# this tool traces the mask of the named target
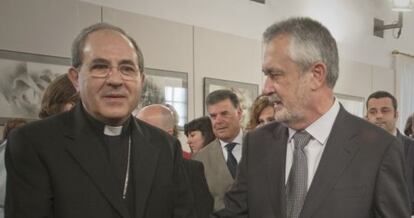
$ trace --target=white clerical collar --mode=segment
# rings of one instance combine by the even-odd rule
[[[105,125],[104,130],[104,135],[111,136],[117,136],[121,135],[122,130],[123,126],[113,126]]]

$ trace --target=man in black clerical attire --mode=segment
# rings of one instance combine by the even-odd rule
[[[8,174],[5,213],[7,217],[28,217],[32,218],[43,217],[75,218],[149,218],[188,217],[191,206],[191,196],[187,189],[188,181],[183,169],[180,145],[178,141],[164,132],[132,117],[130,112],[137,106],[144,79],[144,67],[143,56],[135,41],[119,28],[108,24],[100,23],[91,26],[83,30],[74,41],[72,49],[72,66],[67,74],[80,94],[81,102],[70,111],[44,120],[34,122],[15,132],[9,138],[5,161]]]

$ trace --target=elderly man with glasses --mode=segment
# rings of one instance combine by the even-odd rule
[[[143,71],[144,67],[143,56],[135,41],[119,28],[108,24],[100,23],[84,29],[74,41],[72,49],[72,64],[68,76],[80,94],[81,102],[70,111],[38,122],[34,122],[11,135],[6,153],[6,166],[8,171],[6,205],[6,217],[13,217],[108,218],[120,217],[124,218],[141,217],[149,218],[162,217],[187,217],[191,208],[191,196],[186,187],[188,182],[183,170],[180,145],[178,141],[164,132],[134,118],[131,113],[138,103],[145,76]]]

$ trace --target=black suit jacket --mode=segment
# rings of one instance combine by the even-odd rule
[[[397,130],[397,138],[399,141],[403,146],[405,157],[406,162],[407,180],[409,190],[410,194],[411,206],[413,216],[414,214],[414,177],[413,179],[414,173],[414,140],[408,137],[401,134],[399,130]]]
[[[185,176],[179,142],[162,131],[135,119],[131,123],[131,131],[132,147],[131,151],[135,205],[135,215],[130,216],[126,204],[122,201],[121,196],[103,146],[102,141],[87,121],[80,105],[71,111],[48,119],[31,123],[12,133],[7,146],[5,161],[8,174],[6,192],[6,218],[33,218],[48,217],[71,218],[129,218],[186,217],[191,209],[190,194],[187,188],[188,182]]]
[[[189,178],[190,187],[193,195],[194,205],[194,214],[196,218],[205,218],[209,217],[209,214],[213,211],[214,201],[209,191],[206,179],[204,173],[204,168],[202,163],[198,161],[192,160],[188,160],[184,159],[184,164],[187,174]]]
[[[377,127],[348,113],[341,107],[330,134],[327,143],[305,201],[300,218],[371,218],[375,217],[388,218],[410,218],[410,209],[408,191],[405,180],[403,154],[396,138]],[[215,215],[221,217],[279,218],[286,217],[285,204],[285,165],[288,130],[283,124],[274,123],[247,134],[244,140],[243,154],[235,184],[227,194],[225,199],[226,209]]]

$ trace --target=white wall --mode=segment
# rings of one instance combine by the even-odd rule
[[[260,39],[261,34],[267,26],[275,21],[292,16],[310,16],[319,20],[331,30],[341,47],[341,58],[347,59],[368,64],[391,68],[391,51],[396,48],[412,54],[414,53],[414,44],[410,41],[414,36],[414,13],[405,13],[404,18],[404,26],[402,35],[400,39],[392,39],[391,30],[386,31],[385,39],[378,38],[373,36],[373,17],[384,19],[386,24],[393,22],[397,19],[397,14],[391,11],[390,0],[270,0],[266,0],[266,6],[247,0],[121,0],[84,0],[99,4],[173,21],[228,33],[255,39]]]
[[[47,0],[33,1],[11,0],[0,0],[0,49],[7,50],[63,57],[69,57],[71,43],[76,35],[80,32],[81,29],[89,25],[100,21],[100,7],[87,3],[75,1],[61,1]]]
[[[392,30],[386,30],[384,39],[373,36],[373,17],[383,19],[387,25],[397,20],[397,13],[391,11],[391,0],[267,0],[265,6],[248,0],[178,0],[174,1],[166,0],[84,0],[94,3],[172,21],[229,34],[245,37],[260,41],[261,35],[265,28],[273,22],[292,16],[310,16],[320,21],[328,27],[337,40],[340,54],[340,78],[334,92],[366,97],[374,91],[381,89],[395,94],[395,78],[392,66],[392,58],[391,51],[395,49],[414,55],[414,44],[412,40],[414,36],[414,12],[404,14],[404,26],[400,39],[394,39]],[[236,71],[225,76],[236,79],[239,75]],[[195,85],[199,83],[198,77],[206,74],[195,75]],[[196,99],[196,110],[201,105]],[[260,73],[260,67],[254,71]]]
[[[203,105],[204,100],[203,95],[203,78],[206,77],[249,83],[258,84],[262,84],[261,80],[262,76],[261,70],[261,44],[258,40],[254,40],[214,31],[203,28],[196,27],[194,33],[194,58],[195,71],[194,79],[195,111],[196,117],[202,116],[204,110]]]

